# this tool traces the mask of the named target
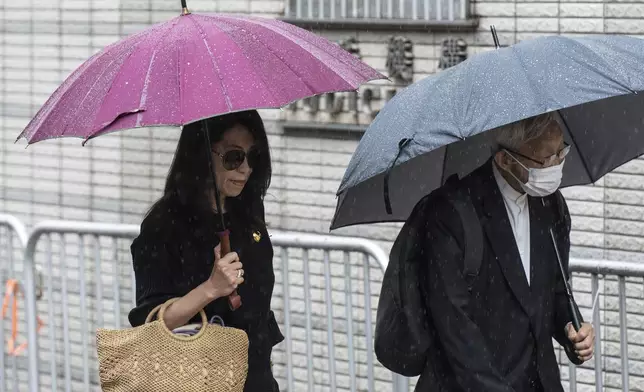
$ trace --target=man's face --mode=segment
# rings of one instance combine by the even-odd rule
[[[560,164],[563,160],[558,155],[565,147],[562,130],[556,121],[552,121],[546,127],[546,129],[541,136],[524,144],[518,150],[508,152],[502,151],[497,154],[496,160],[498,165],[503,169],[510,172],[523,183],[528,182],[528,171],[521,164],[527,168],[544,168]]]

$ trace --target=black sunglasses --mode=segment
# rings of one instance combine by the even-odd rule
[[[244,150],[238,149],[234,149],[226,152],[222,154],[218,152],[213,150],[213,152],[222,158],[223,167],[229,171],[238,169],[246,159],[248,165],[251,169],[255,168],[259,161],[260,152],[256,149],[251,149],[247,154]]]

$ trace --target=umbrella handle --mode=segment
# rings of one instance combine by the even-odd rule
[[[571,288],[566,278],[567,276],[564,268],[554,234],[553,228],[549,228],[550,235],[560,269],[560,271],[563,281],[569,309],[573,328],[578,332],[581,328],[583,318],[579,311],[573,296]],[[564,345],[564,349],[569,359],[573,364],[578,365],[582,364],[583,362],[576,354],[574,351],[574,347],[571,342]]]
[[[221,255],[224,256],[231,252],[231,247],[229,235],[228,231],[219,234],[221,247]],[[242,303],[241,298],[236,289],[228,296],[228,300],[230,309],[234,311],[240,307]]]
[[[576,306],[574,298],[572,296],[568,296],[568,300],[570,312],[571,312],[572,320],[571,319],[572,325],[577,333],[581,328],[583,318],[579,313],[577,306]]]
[[[578,308],[575,303],[573,296],[568,296],[569,310],[570,308],[572,319],[572,325],[577,333],[580,329],[583,318],[579,312]],[[576,355],[572,342],[564,345],[564,350],[570,361],[575,365],[580,365],[584,362]]]

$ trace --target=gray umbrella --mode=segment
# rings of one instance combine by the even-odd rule
[[[504,125],[547,112],[558,111],[565,126],[565,140],[574,147],[566,161],[562,186],[592,183],[622,164],[644,153],[644,94],[637,93],[644,91],[644,40],[625,36],[598,36],[579,38],[549,36],[521,42],[513,46],[479,54],[456,66],[413,84],[394,97],[381,111],[367,130],[351,160],[338,191],[338,202],[331,229],[355,224],[405,220],[417,202],[424,196],[440,186],[452,174],[465,175],[485,162],[497,149],[493,132],[484,132]],[[385,177],[387,177],[391,214],[385,208]]]

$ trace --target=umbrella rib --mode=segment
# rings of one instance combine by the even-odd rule
[[[157,48],[155,48],[151,57],[146,74],[143,87],[139,101],[139,107],[142,108],[147,100],[147,96],[149,84],[150,76],[154,62],[156,58]],[[140,111],[137,115],[136,123],[136,127],[140,127],[142,119],[142,114]]]
[[[160,38],[155,45],[150,61],[146,75],[146,77],[139,102],[139,108],[143,107],[144,102],[147,98],[147,92],[149,80],[149,77],[158,48],[172,29],[175,25],[168,24],[169,28]],[[106,127],[113,123],[111,122],[106,125],[98,129],[94,130],[85,138],[85,142],[95,137],[101,133],[101,132]],[[120,70],[115,76],[110,85],[108,91],[103,98],[103,102],[112,89],[114,82],[120,74]],[[135,127],[140,127],[142,112],[137,112],[137,122]],[[124,62],[128,60],[133,55],[137,48],[135,47],[128,55]],[[138,46],[137,42],[134,46]]]
[[[136,41],[130,45],[135,46],[137,40],[150,34],[151,31],[146,30],[129,36],[123,41],[112,43],[99,52],[93,55],[73,72],[63,83],[70,82],[64,91],[61,91],[57,101],[62,100],[72,89],[77,81],[84,73],[87,68],[88,68],[104,56],[110,53],[112,49],[117,50],[124,44],[132,41]],[[21,137],[27,138],[25,131],[31,127],[38,118],[41,124],[46,119],[56,106],[57,105],[48,105],[51,100],[55,98],[56,92],[59,92],[60,86],[45,103],[42,108],[50,108],[45,112],[36,114],[36,115],[29,123],[17,138],[18,141]],[[61,137],[65,135],[58,135],[56,138]],[[161,28],[165,23],[158,26]],[[34,133],[30,138],[36,135]]]
[[[107,54],[104,52],[102,53],[98,53],[91,57],[75,71],[72,74],[68,79],[70,83],[65,90],[60,92],[60,97],[57,98],[57,103],[61,100],[71,91],[75,84],[83,75],[85,70],[88,68],[104,55]],[[22,137],[26,131],[39,116],[41,124],[49,116],[56,106],[52,105],[48,106],[47,104],[51,101],[58,90],[56,90],[43,106],[43,108],[48,108],[48,110],[40,116],[38,112],[19,136],[18,139]]]
[[[183,79],[182,67],[183,61],[183,50],[184,46],[180,45],[177,51],[177,85],[179,93],[179,101],[178,103],[179,121],[182,127],[185,122],[183,110],[184,104],[184,90],[182,89]],[[140,113],[137,118],[141,118]],[[147,82],[147,75],[146,80]]]
[[[578,143],[572,131],[571,132],[567,122],[563,115],[562,116],[559,110],[559,117],[563,123],[564,127],[565,127],[572,140],[571,140],[577,150],[578,153],[583,166],[592,182],[598,181],[594,177],[589,169],[588,164],[585,157],[582,153]]]
[[[244,21],[255,24],[278,33],[298,46],[301,47],[293,38],[293,36],[302,40],[333,58],[331,53],[320,47],[315,42],[309,41],[302,37],[298,37],[296,34],[283,29],[278,26],[248,18],[250,19],[244,19]],[[335,58],[339,61],[353,72],[354,72],[363,78],[368,78],[370,77],[362,73],[342,58]],[[353,87],[353,83],[349,82],[343,75],[335,71],[329,67],[320,59],[311,52],[306,52],[318,60],[322,64],[346,82]],[[230,19],[239,20],[238,18],[233,17],[229,17]]]
[[[536,86],[530,76],[526,71],[526,67],[524,63],[515,50],[514,47],[510,47],[512,53],[515,60],[520,64],[520,68],[524,76],[526,81],[527,81],[533,96],[533,101],[536,102],[538,101],[537,97],[541,96],[543,94],[538,94],[538,90]],[[542,112],[548,109],[545,107]],[[547,94],[542,96],[547,96],[550,98]]]
[[[592,48],[588,46],[583,44],[577,40],[571,39],[566,38],[566,40],[589,51],[594,54],[597,60],[600,61],[614,72],[618,74],[622,74],[619,69],[615,67],[608,62],[598,53]],[[630,92],[631,93],[637,94],[637,92],[624,83],[627,81],[621,81],[614,78],[611,78],[613,81]],[[589,62],[585,62],[584,65],[590,66]],[[576,58],[572,57],[573,60],[578,62]],[[602,72],[602,76],[609,77],[609,75],[605,75],[604,76]]]
[[[271,54],[274,57],[284,64],[309,90],[311,94],[315,95],[316,94],[312,86],[298,73],[287,63],[278,56],[271,47],[265,44],[265,43],[258,39],[253,38],[255,42],[256,42],[264,46]],[[255,68],[254,63],[253,65],[245,50],[236,42],[232,36],[223,30],[221,31],[227,35],[244,54],[253,68]],[[265,80],[261,73],[258,73],[266,86],[268,91],[268,85]],[[238,29],[240,26],[232,25]]]
[[[106,71],[111,68],[112,64],[117,60],[113,59],[103,70],[99,76],[95,80],[91,87],[90,87],[81,101],[76,107],[76,109],[74,112],[74,119],[80,109],[82,104],[87,98]],[[107,92],[104,96],[101,103],[106,99],[107,95],[111,89],[114,82],[118,78],[119,73],[117,72],[111,82]],[[124,62],[133,54],[136,49],[137,44],[135,42],[132,49],[129,53],[124,60]],[[62,131],[61,136],[65,136],[65,131],[66,133],[68,123],[65,123],[63,129],[63,133]],[[94,131],[91,132],[94,133]]]
[[[443,168],[441,172],[440,186],[444,185],[445,181],[446,163],[447,165],[448,150],[451,143],[445,145],[444,153],[443,158],[442,166]]]
[[[207,37],[205,33],[199,24],[194,20],[194,16],[190,15],[188,17],[190,21],[194,24],[201,36],[210,58],[212,64],[215,69],[221,86],[228,110],[228,111],[232,111],[233,109],[227,89],[224,83],[220,73],[220,68],[212,52],[208,42]]]
[[[162,35],[154,45],[154,49],[150,58],[148,67],[145,78],[144,83],[139,102],[139,108],[143,107],[147,100],[147,95],[149,87],[150,77],[156,56],[160,46],[165,40],[166,36],[170,33],[175,25],[170,25],[166,32]],[[139,111],[137,114],[136,127],[140,127],[143,113]],[[180,89],[180,82],[179,87]]]
[[[102,71],[100,75],[95,79],[91,86],[87,91],[81,101],[76,105],[73,116],[69,116],[66,121],[63,125],[63,129],[60,136],[65,136],[68,126],[69,122],[72,118],[75,119],[77,115],[83,104],[86,100],[96,85],[101,79],[102,76],[110,69],[112,64],[117,60],[113,59]],[[118,74],[117,72],[112,80],[112,84],[116,78]],[[131,55],[132,51],[130,54]]]
[[[220,32],[226,35],[230,40],[233,43],[237,46],[244,55],[248,61],[249,64],[255,69],[254,65],[250,60],[250,59],[247,54],[239,44],[234,40],[232,36],[218,26]],[[266,91],[269,92],[273,97],[274,100],[275,98],[273,92],[269,89],[269,85],[268,84],[264,78],[261,73],[256,72],[256,74],[260,77],[262,82],[266,88],[265,92]],[[200,27],[199,23],[195,20],[193,20],[193,24],[194,23]],[[214,23],[217,23],[216,19]]]
[[[465,129],[464,122],[467,118],[467,116],[470,111],[472,104],[473,89],[474,83],[464,83],[466,85],[461,87],[457,90],[463,93],[462,97],[462,101],[466,102],[464,109],[461,116],[457,116],[458,120],[458,130],[462,138],[464,136],[463,133]],[[460,69],[456,69],[452,68],[454,73],[458,72],[462,72],[462,79],[466,79],[466,76],[472,73],[469,69],[471,67],[467,67],[468,72],[462,71],[464,67],[466,65],[472,64],[470,62],[462,65]],[[467,92],[467,99],[465,99],[465,92]],[[463,83],[458,83],[462,85]]]
[[[159,47],[165,40],[165,38],[172,30],[175,24],[170,24],[169,27],[165,33],[161,35],[161,36],[155,44],[154,49],[150,58],[148,67],[145,78],[144,83],[139,102],[139,108],[143,108],[147,100],[147,93],[149,88],[150,76]],[[142,119],[143,112],[138,112],[137,114],[136,127],[140,127]],[[96,133],[100,132],[99,129]]]

